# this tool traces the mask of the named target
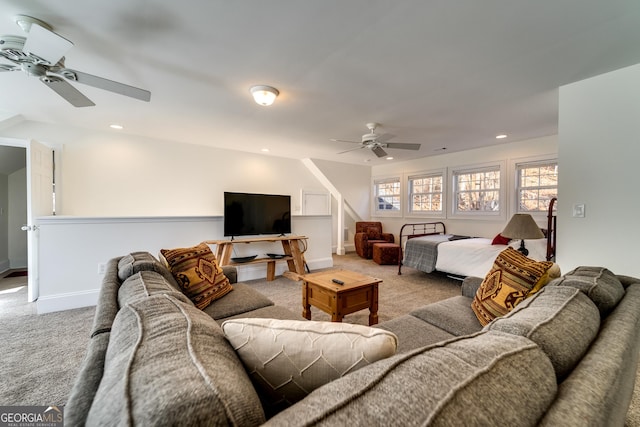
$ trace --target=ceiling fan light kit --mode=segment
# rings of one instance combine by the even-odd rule
[[[27,33],[27,37],[7,35],[0,36],[0,57],[8,60],[11,64],[0,64],[0,72],[9,71],[24,71],[27,75],[37,77],[47,86],[75,107],[95,106],[95,104],[67,81],[68,80],[116,93],[144,101],[150,101],[150,92],[145,90],[74,70],[66,68],[64,62],[64,56],[73,46],[72,42],[52,31],[52,27],[39,19],[24,15],[16,15],[14,19],[17,25]]]
[[[272,105],[279,93],[277,89],[270,86],[264,85],[251,86],[250,91],[256,103],[263,106],[268,106]]]

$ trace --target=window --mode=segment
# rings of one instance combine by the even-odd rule
[[[444,172],[433,173],[411,176],[408,179],[408,185],[409,201],[408,212],[415,214],[443,214]]]
[[[399,176],[398,178],[393,178],[377,180],[374,181],[374,195],[375,213],[399,213],[401,204],[401,184]]]
[[[501,177],[501,168],[498,164],[491,167],[453,171],[454,198],[454,214],[500,214]]]
[[[547,162],[528,163],[524,163],[516,165],[517,211],[520,212],[547,212],[550,201],[553,197],[557,197],[558,175],[558,166],[557,161],[545,161]]]

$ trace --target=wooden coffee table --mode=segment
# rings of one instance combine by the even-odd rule
[[[345,315],[364,309],[369,307],[369,325],[378,324],[378,285],[382,280],[346,270],[332,270],[323,272],[302,275],[303,285],[302,298],[303,310],[302,317],[311,320],[311,305],[331,315],[331,321],[340,323]],[[343,285],[333,283],[332,279],[343,281]]]

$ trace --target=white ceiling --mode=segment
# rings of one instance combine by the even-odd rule
[[[106,131],[112,122],[126,126],[122,132],[159,139],[231,148],[257,153],[268,147],[271,155],[299,158],[309,157],[361,164],[368,159],[372,165],[387,162],[365,149],[338,155],[354,145],[329,141],[333,138],[359,140],[367,122],[381,122],[380,132],[397,135],[391,142],[422,143],[421,151],[386,150],[398,160],[426,156],[500,143],[494,136],[505,132],[510,142],[557,133],[557,87],[640,62],[640,2],[636,0],[417,0],[413,1],[339,0],[244,0],[110,0],[3,0],[0,5],[0,34],[25,35],[13,21],[15,14],[27,14],[48,22],[56,32],[76,44],[66,56],[67,67],[150,90],[153,94],[149,103],[76,84],[97,106],[76,109],[32,76],[19,72],[0,72],[0,111],[6,115],[19,114],[27,121],[43,122],[37,128],[65,141],[61,129],[76,128]],[[277,87],[281,94],[272,107],[260,107],[250,99],[249,86],[262,83]]]

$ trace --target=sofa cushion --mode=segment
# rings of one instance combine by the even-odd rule
[[[367,236],[369,240],[382,240],[380,228],[379,227],[375,227],[371,226],[373,227],[367,227],[366,232]]]
[[[300,312],[294,312],[282,306],[276,305],[272,305],[245,312],[223,318],[214,319],[220,324],[227,320],[241,318],[263,318],[287,320],[305,320],[302,317]]]
[[[163,265],[152,255],[148,252],[138,251],[140,252],[133,252],[121,258],[118,262],[118,277],[122,283],[129,277],[141,271],[155,271],[167,277],[170,277],[171,284],[175,286],[175,282],[167,268]]]
[[[223,298],[215,300],[207,307],[203,311],[216,320],[240,314],[261,308],[274,305],[273,301],[251,287],[243,283],[234,284],[234,291],[228,294]]]
[[[473,300],[471,306],[479,321],[484,326],[497,317],[503,316],[511,310],[526,297],[554,263],[547,261],[539,262],[526,257],[516,250],[509,247],[503,251],[496,257],[492,268],[484,279]]]
[[[404,315],[376,325],[376,328],[384,329],[393,333],[398,337],[398,345],[397,352],[402,353],[449,339],[455,338],[455,336],[431,324],[411,315]]]
[[[167,294],[159,294],[132,302],[121,308],[114,323],[105,359],[104,374],[87,418],[87,425],[258,425],[264,421],[264,414],[258,397],[241,363],[216,322],[189,303],[180,301]]]
[[[118,303],[120,308],[128,303],[157,294],[170,294],[179,299],[189,301],[187,297],[167,281],[165,277],[154,271],[145,271],[143,270],[127,278],[120,287],[118,293]]]
[[[587,295],[595,304],[604,318],[618,303],[624,295],[625,289],[619,280],[610,270],[600,267],[593,267],[583,266],[575,269],[558,279],[551,281],[549,285],[556,286],[570,286],[579,289]]]
[[[503,317],[496,319],[484,328],[488,330],[496,330],[525,336],[535,342],[547,355],[554,366],[557,376],[560,381],[566,376],[581,359],[600,329],[600,314],[594,303],[585,295],[577,289],[569,287],[545,287],[542,291],[518,305],[513,311]]]
[[[471,308],[471,303],[472,299],[464,296],[456,296],[429,304],[412,311],[409,314],[435,326],[455,336],[471,334],[481,330],[482,326]]]
[[[239,356],[257,387],[263,390],[263,399],[275,412],[300,400],[312,391],[322,385],[376,361],[394,355],[397,347],[397,338],[393,333],[379,329],[361,325],[318,321],[245,318],[225,321],[222,325],[222,329]]]
[[[419,425],[457,425],[466,420],[474,425],[500,426],[535,425],[556,396],[557,386],[554,370],[548,358],[536,344],[523,337],[495,331],[488,331],[427,347],[379,361],[336,380],[316,390],[304,399],[268,421],[266,425],[308,426],[312,425],[377,426],[393,424],[398,426]]]
[[[205,242],[194,247],[170,249],[162,249],[160,253],[163,261],[169,269],[182,290],[193,302],[198,308],[203,309],[209,305],[212,301],[221,298],[234,289],[224,274],[209,246]]]

